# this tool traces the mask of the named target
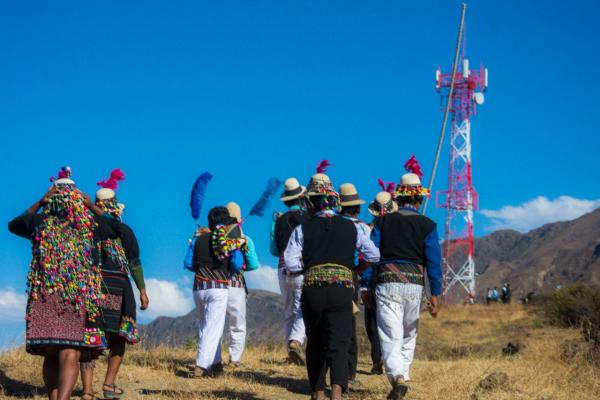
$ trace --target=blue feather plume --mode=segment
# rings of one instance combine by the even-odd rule
[[[279,179],[275,178],[270,178],[268,181],[267,186],[259,199],[250,211],[249,216],[256,216],[263,217],[270,200],[280,187],[282,183]]]
[[[203,172],[197,179],[194,184],[191,194],[190,202],[191,214],[194,219],[199,219],[202,205],[204,199],[207,186],[211,179],[212,179],[213,175],[208,172]]]

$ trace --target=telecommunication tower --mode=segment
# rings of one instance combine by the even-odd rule
[[[485,91],[488,85],[488,70],[481,67],[477,70],[471,70],[463,46],[454,78],[454,87],[451,99],[448,98],[452,81],[452,73],[442,73],[440,68],[436,71],[436,88],[442,97],[442,101],[450,101],[451,124],[449,168],[448,173],[448,189],[436,193],[437,207],[446,208],[445,237],[442,250],[443,260],[443,290],[444,300],[448,302],[457,302],[474,299],[476,293],[473,222],[473,211],[478,209],[478,196],[473,184],[471,154],[471,117],[476,114],[477,106],[483,104]]]

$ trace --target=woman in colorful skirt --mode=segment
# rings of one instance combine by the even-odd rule
[[[32,259],[28,276],[28,300],[26,314],[26,351],[31,354],[44,356],[43,377],[49,400],[68,400],[79,375],[78,362],[96,359],[105,347],[104,332],[97,326],[101,319],[100,301],[101,297],[101,277],[94,259],[97,254],[95,250],[97,241],[117,237],[119,228],[113,221],[100,217],[95,217],[90,210],[98,211],[88,196],[77,190],[69,167],[63,167],[49,191],[23,214],[13,219],[9,224],[9,231],[32,241]]]
[[[116,169],[111,172],[110,178],[97,183],[102,188],[96,192],[96,204],[103,212],[104,216],[113,219],[120,228],[118,238],[105,240],[98,243],[98,247],[100,258],[100,270],[103,282],[102,289],[104,297],[101,303],[103,317],[102,321],[109,349],[108,364],[103,386],[103,399],[118,399],[124,395],[124,390],[114,384],[124,355],[126,343],[132,345],[139,342],[139,334],[136,322],[136,303],[133,290],[129,278],[130,273],[140,293],[141,310],[145,310],[148,306],[148,298],[146,292],[143,272],[139,258],[139,247],[135,236],[130,227],[121,222],[124,205],[118,203],[115,192],[119,182],[125,178],[122,170]],[[81,363],[83,390],[82,400],[95,400],[93,388],[93,380],[94,362]]]

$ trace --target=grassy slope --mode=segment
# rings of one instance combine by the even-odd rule
[[[499,305],[489,308],[483,306],[444,309],[440,317],[435,320],[424,314],[421,322],[417,358],[413,366],[410,399],[469,399],[473,400],[532,399],[541,400],[600,399],[600,371],[588,365],[579,353],[568,361],[560,359],[565,341],[578,340],[578,332],[571,330],[545,327],[519,306],[503,307]],[[227,371],[223,376],[216,379],[191,379],[187,377],[189,365],[193,365],[194,349],[174,348],[134,349],[129,352],[118,382],[127,389],[129,399],[301,399],[307,397],[308,389],[303,368],[290,366],[282,362],[286,354],[279,346],[248,348],[242,368]],[[0,384],[4,398],[41,398],[40,358],[29,356],[21,349],[0,355]],[[361,389],[349,395],[356,399],[384,399],[389,388],[385,377],[360,374]],[[521,353],[508,358],[501,356],[501,348],[510,341],[522,344]],[[367,355],[362,353],[358,371],[367,371],[371,368]],[[98,371],[103,371],[105,364],[102,359],[98,364]],[[100,388],[99,373],[95,387]]]

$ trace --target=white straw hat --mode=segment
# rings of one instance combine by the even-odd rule
[[[345,183],[340,186],[339,191],[340,196],[341,206],[352,206],[365,204],[365,201],[360,198],[356,188],[353,184],[349,183]]]
[[[115,191],[111,189],[107,188],[100,188],[96,193],[96,199],[101,201],[106,200],[113,199],[116,195]]]
[[[398,209],[398,207],[392,196],[389,192],[383,191],[377,194],[373,202],[369,203],[368,209],[369,213],[374,216],[377,217],[390,213],[396,212]]]
[[[238,223],[242,221],[241,210],[240,206],[236,203],[232,201],[232,202],[227,203],[226,207],[229,212],[230,216],[236,219]]]
[[[284,191],[280,197],[281,200],[285,202],[288,201],[300,198],[302,196],[306,193],[306,187],[302,186],[296,178],[290,176],[284,183]]]
[[[336,192],[330,179],[326,174],[322,173],[317,173],[311,177],[310,181],[307,188],[307,196],[338,196],[340,195]]]

